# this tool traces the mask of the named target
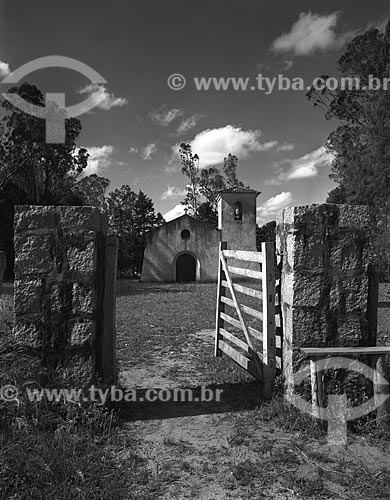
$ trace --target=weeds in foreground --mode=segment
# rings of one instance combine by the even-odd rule
[[[131,445],[120,433],[115,413],[89,403],[63,402],[30,402],[22,392],[15,401],[0,399],[0,499],[8,500],[122,500],[156,498],[161,486],[155,484],[150,493],[150,481],[140,459],[131,450]],[[11,333],[12,319],[12,297],[2,297],[0,331],[0,387],[10,384],[20,387],[36,378],[38,369],[28,351],[15,342]]]

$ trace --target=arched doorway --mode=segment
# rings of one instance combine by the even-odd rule
[[[191,254],[187,253],[182,253],[184,254],[179,255],[176,261],[176,282],[190,282],[196,280],[196,263],[195,259]]]

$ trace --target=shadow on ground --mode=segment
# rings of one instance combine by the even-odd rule
[[[200,415],[213,414],[254,409],[261,405],[264,401],[261,394],[261,384],[256,381],[232,384],[224,384],[182,388],[163,389],[159,388],[146,388],[129,390],[128,394],[131,395],[132,401],[111,402],[112,407],[118,411],[121,418],[126,421],[161,419]],[[146,401],[148,394],[156,398],[156,401]],[[220,395],[218,402],[216,399],[217,389]],[[163,401],[169,397],[170,401]]]

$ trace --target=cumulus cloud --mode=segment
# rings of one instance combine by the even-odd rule
[[[92,98],[95,104],[95,107],[105,110],[109,110],[115,107],[122,107],[128,103],[127,99],[123,98],[115,97],[114,94],[108,92],[107,88],[101,84],[92,83],[87,85],[83,88],[78,91],[79,94],[86,95]]]
[[[184,110],[176,108],[169,109],[165,104],[159,108],[153,111],[148,115],[155,124],[163,127],[167,127],[169,125],[175,120],[180,117],[184,115]]]
[[[177,204],[177,205],[163,215],[164,219],[168,222],[180,216],[185,214],[185,206],[184,206],[181,204]]]
[[[217,165],[223,163],[223,159],[230,153],[234,154],[240,159],[248,157],[250,153],[269,150],[278,146],[277,141],[261,142],[259,140],[262,134],[259,130],[243,130],[239,127],[235,127],[231,125],[227,125],[224,127],[205,130],[196,135],[190,143],[193,152],[199,155],[201,168]],[[175,158],[177,156],[179,148],[178,144],[172,147]]]
[[[179,126],[176,131],[177,135],[183,135],[196,126],[199,120],[205,116],[200,114],[196,114],[182,120]]]
[[[113,146],[109,145],[104,145],[102,146],[96,146],[86,147],[89,154],[88,163],[86,167],[83,172],[83,176],[86,176],[94,174],[100,175],[104,171],[108,170],[111,166],[112,162],[112,157],[114,150]]]
[[[275,164],[274,166],[279,172],[277,176],[265,182],[268,185],[279,185],[286,181],[296,180],[314,177],[318,175],[321,168],[329,168],[334,159],[334,155],[326,151],[325,147],[323,146],[297,159],[293,160],[286,158]]]
[[[181,189],[177,187],[173,186],[168,186],[167,190],[161,194],[161,199],[165,200],[166,199],[170,199],[184,197],[186,193],[186,189]]]
[[[0,77],[5,77],[11,73],[10,68],[8,63],[1,61],[0,62]]]
[[[150,160],[155,152],[157,151],[157,147],[155,143],[151,143],[147,145],[140,151],[140,156],[145,160]]]
[[[273,41],[271,48],[274,52],[291,53],[296,56],[306,56],[319,51],[325,51],[335,49],[339,49],[358,32],[354,31],[348,31],[344,33],[338,34],[335,31],[340,12],[336,12],[326,15],[321,15],[310,12],[302,12],[299,16],[298,20],[294,23],[288,33],[284,33]]]
[[[257,208],[257,212],[261,223],[264,223],[270,220],[274,220],[277,214],[284,208],[292,205],[293,199],[291,192],[282,192],[266,200],[261,206]]]
[[[286,172],[280,174],[281,180],[294,180],[317,176],[320,168],[330,166],[334,158],[334,155],[326,151],[325,147],[320,147],[320,148],[297,159],[292,161],[290,169]]]

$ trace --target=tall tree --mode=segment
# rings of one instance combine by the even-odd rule
[[[224,159],[224,163],[222,171],[225,177],[225,183],[228,188],[241,187],[245,187],[243,182],[239,180],[237,176],[237,172],[238,158],[230,153]]]
[[[179,153],[182,165],[181,172],[189,178],[189,183],[186,187],[186,195],[183,204],[189,208],[193,216],[197,215],[199,200],[201,195],[200,190],[200,185],[201,177],[199,165],[199,158],[197,154],[193,154],[190,145],[183,142],[180,146]]]
[[[384,208],[388,211],[390,207],[390,91],[379,86],[390,76],[390,22],[383,33],[376,29],[371,29],[353,39],[349,44],[337,64],[340,76],[351,88],[340,87],[333,91],[326,88],[319,90],[312,88],[307,97],[324,110],[327,119],[337,119],[340,125],[330,135],[327,142],[327,149],[335,155],[330,176],[338,186],[329,193],[328,201],[344,202],[354,204],[365,204],[370,206],[376,211]],[[323,74],[322,79],[325,83],[329,77]],[[369,86],[378,85],[378,91]]]
[[[52,204],[58,204],[71,197],[72,189],[78,177],[87,165],[88,154],[85,148],[76,149],[76,140],[81,130],[81,122],[75,118],[65,119],[65,142],[61,144],[46,144],[46,124],[44,119],[35,117],[20,110],[7,100],[1,100],[1,106],[6,113],[0,121],[0,151],[1,155],[0,166],[0,188],[10,180],[24,191],[30,203],[43,205]],[[10,89],[8,93],[17,93],[21,98],[30,103],[41,107],[45,105],[43,95],[35,86],[25,83],[20,86]]]
[[[182,173],[188,177],[190,182],[186,187],[186,196],[182,203],[190,208],[191,214],[200,219],[216,225],[217,219],[217,204],[216,202],[218,191],[229,188],[238,187],[244,187],[244,183],[238,179],[237,172],[238,158],[230,153],[225,157],[222,172],[215,167],[201,169],[199,163],[199,158],[197,154],[192,154],[191,144],[182,143],[180,146],[180,154],[182,165]]]
[[[123,276],[128,276],[139,275],[142,270],[142,264],[144,252],[146,244],[146,233],[150,230],[161,225],[165,221],[160,213],[155,213],[153,201],[140,190],[137,195],[127,184],[119,188],[108,194],[107,201],[110,227],[111,231],[119,236],[118,269]]]

